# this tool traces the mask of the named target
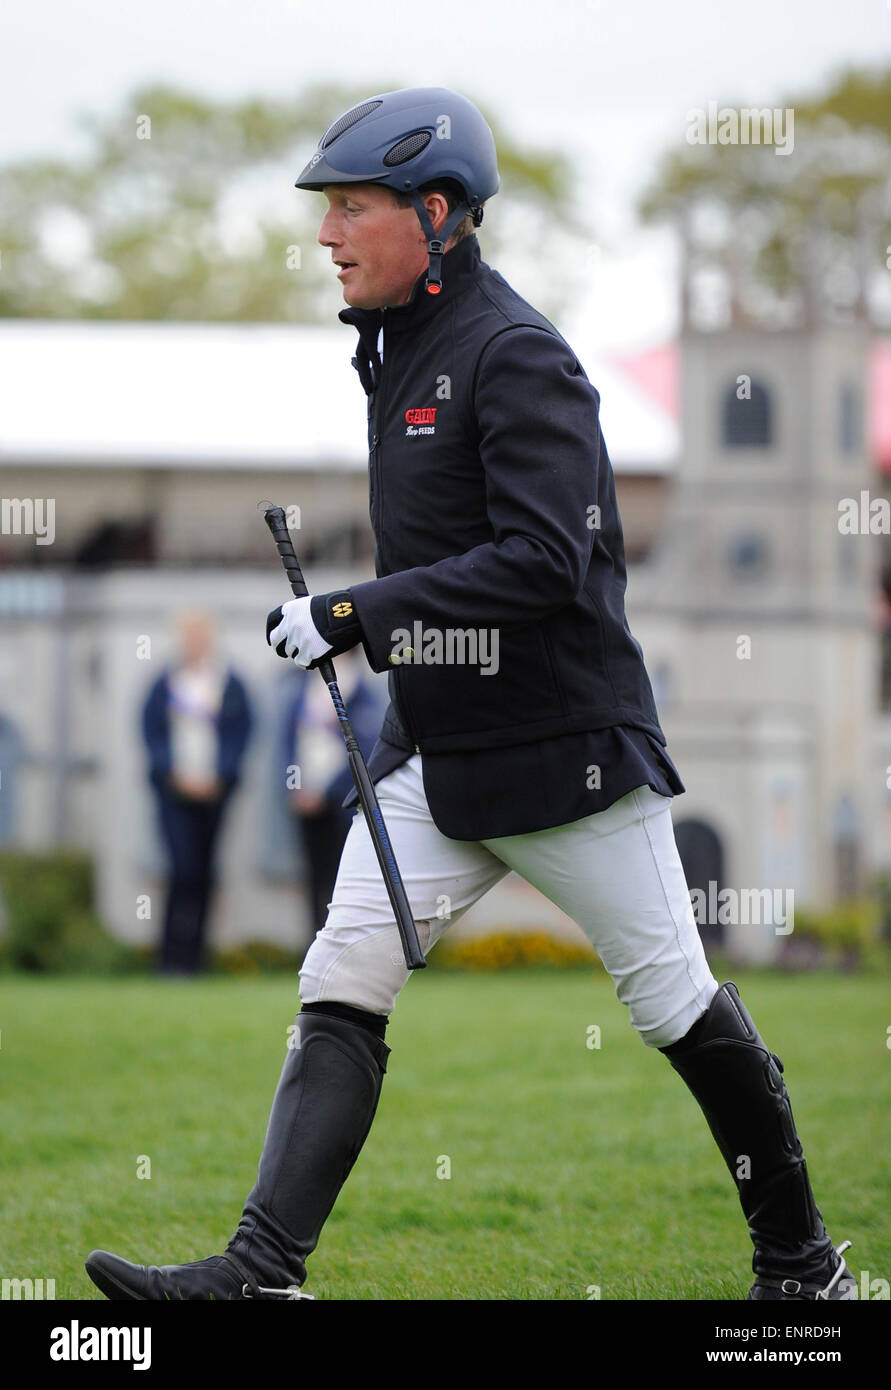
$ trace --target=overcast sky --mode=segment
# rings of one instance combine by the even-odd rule
[[[0,45],[0,159],[78,150],[77,113],[111,111],[135,85],[164,80],[216,96],[287,96],[321,79],[350,81],[374,94],[387,86],[446,85],[485,102],[525,143],[562,146],[578,163],[604,247],[585,309],[596,341],[609,348],[647,347],[673,335],[676,322],[675,265],[669,233],[636,228],[631,207],[634,194],[646,182],[661,151],[683,141],[688,110],[710,102],[771,107],[819,90],[830,76],[849,63],[882,64],[891,61],[891,0],[748,0],[743,6],[702,0],[451,0],[436,5],[405,0],[332,0],[322,5],[299,0],[21,0],[6,7]],[[320,112],[320,134],[335,113]],[[516,286],[534,300],[534,285]]]

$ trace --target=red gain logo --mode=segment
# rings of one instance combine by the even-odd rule
[[[405,413],[405,420],[408,425],[435,425],[435,418],[437,411],[437,407],[430,408],[408,409]]]

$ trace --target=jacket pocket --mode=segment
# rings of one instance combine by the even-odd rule
[[[466,662],[416,660],[399,668],[396,683],[399,694],[398,705],[413,743],[441,735],[502,731],[564,716],[565,702],[540,625],[533,624],[507,631],[491,630],[486,650],[477,652],[486,659]],[[498,635],[496,649],[494,633]]]
[[[554,688],[560,703],[561,713],[569,714],[569,703],[564,685],[554,653],[548,629],[541,629],[542,644],[549,667]]]

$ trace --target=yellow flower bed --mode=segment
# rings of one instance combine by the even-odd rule
[[[590,946],[561,940],[543,932],[513,932],[508,930],[476,937],[452,940],[447,937],[436,946],[430,957],[430,964],[444,968],[491,971],[504,969],[537,966],[564,967],[578,967],[599,964],[599,958]]]

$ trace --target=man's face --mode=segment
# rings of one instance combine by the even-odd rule
[[[398,305],[407,302],[417,278],[426,270],[428,261],[426,244],[415,209],[398,207],[387,188],[373,183],[330,185],[323,190],[329,205],[318,233],[318,243],[331,249],[332,259],[339,267],[337,277],[341,281],[345,301],[353,307],[369,309]]]

